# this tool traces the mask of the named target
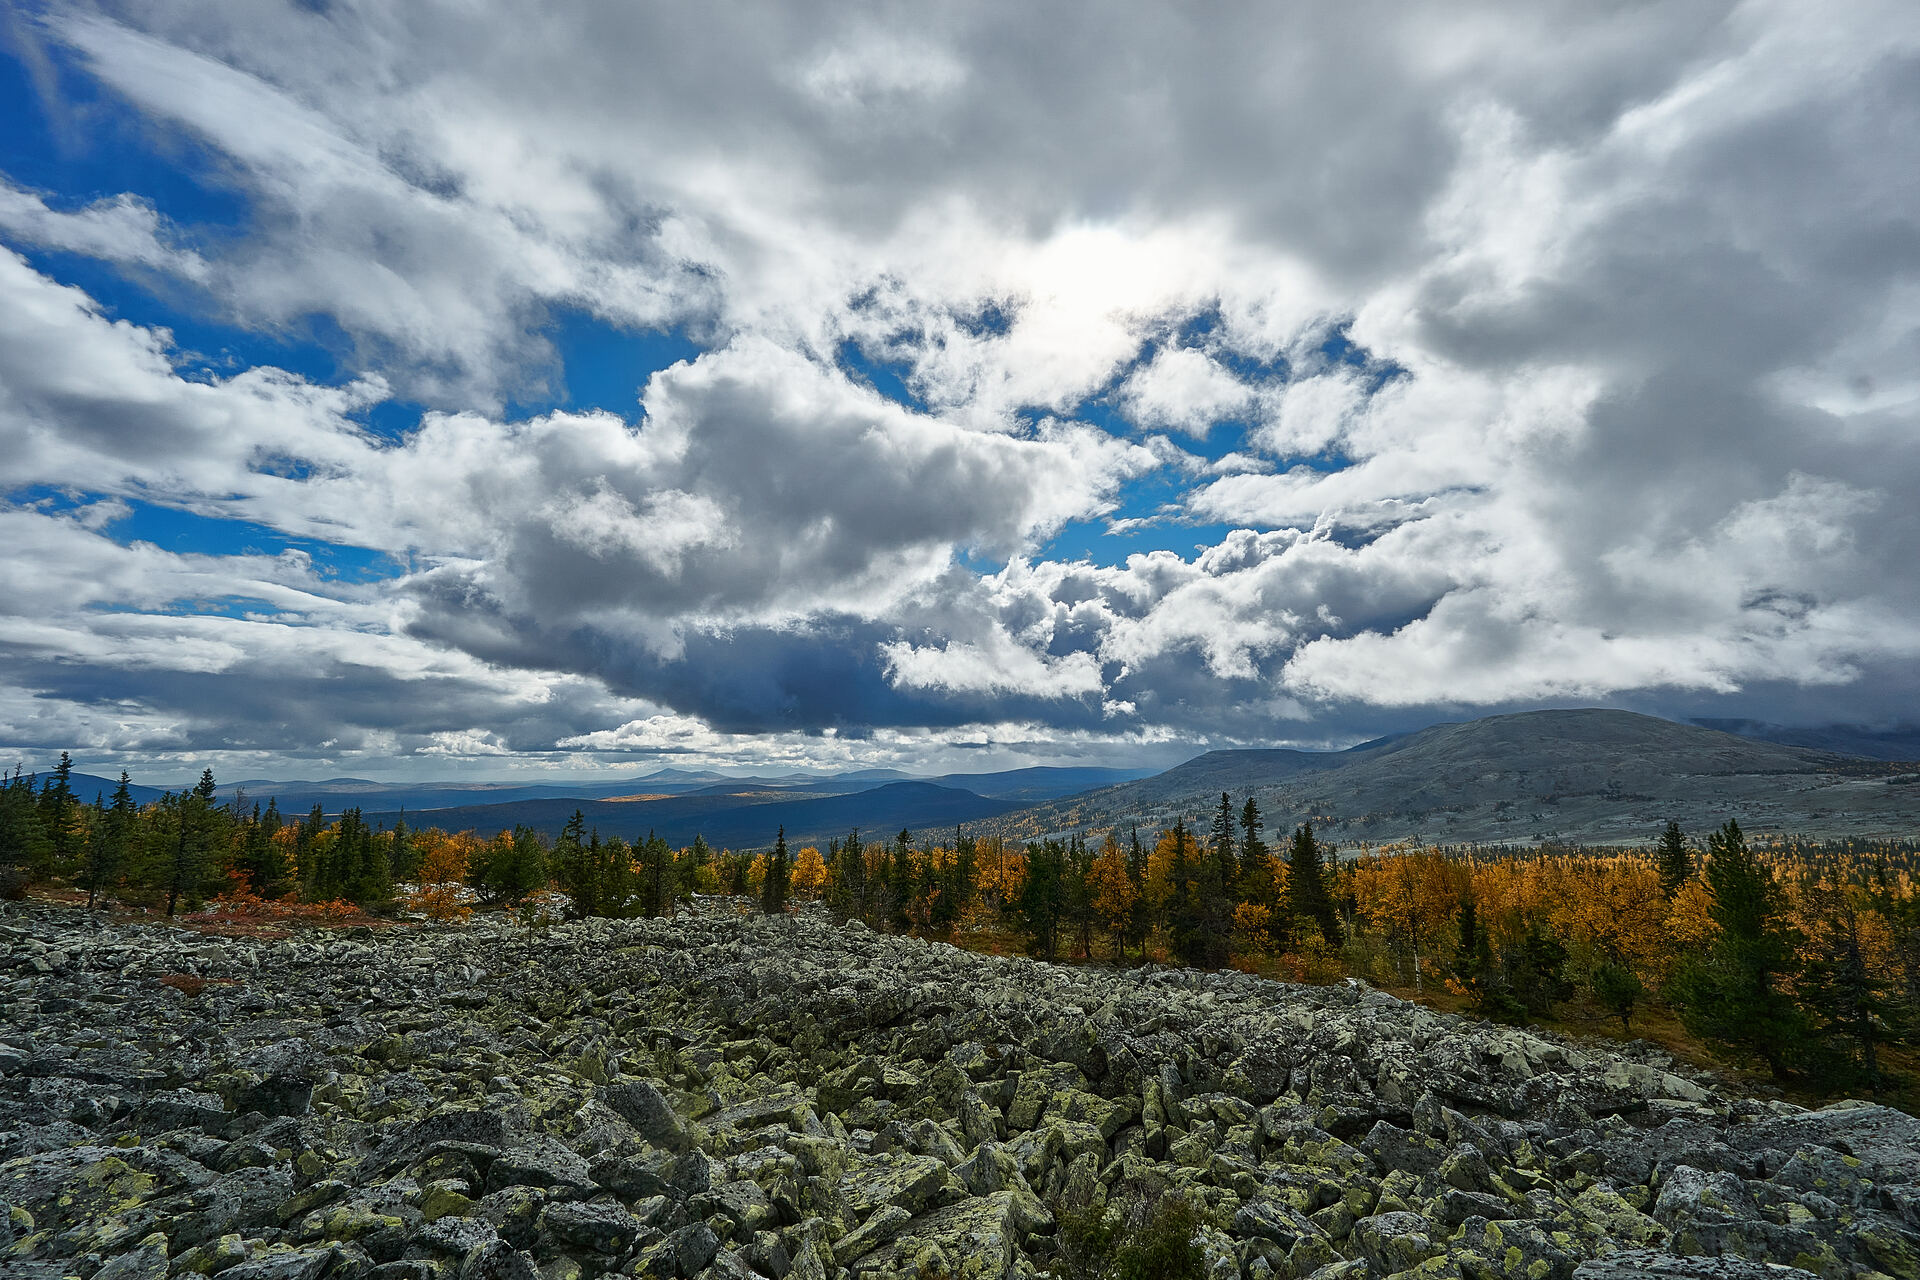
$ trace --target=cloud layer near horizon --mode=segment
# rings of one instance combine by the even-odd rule
[[[0,567],[0,742],[138,761],[567,760],[642,752],[789,763],[1113,756],[1216,742],[1335,742],[1450,715],[1572,701],[1790,720],[1913,720],[1920,612],[1920,22],[1901,4],[1584,7],[1474,6],[1193,14],[1169,7],[793,10],[293,5],[64,5],[17,18],[12,41],[58,117],[79,81],[165,146],[202,148],[245,211],[232,226],[163,211],[150,191],[48,191],[0,177],[0,422],[10,555]],[[263,364],[205,372],[165,329],[120,319],[64,265],[89,260],[235,329],[297,340],[323,318],[346,371],[330,382]],[[562,390],[550,328],[561,313],[622,330],[677,329],[699,354],[633,383],[630,413],[512,410]],[[299,551],[181,553],[115,536],[133,503],[387,556],[391,571],[341,578]],[[1063,555],[1064,533],[1106,526],[1125,555]],[[417,426],[375,432],[369,409],[425,405]]]

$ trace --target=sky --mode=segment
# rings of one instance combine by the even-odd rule
[[[1558,705],[1880,728],[1920,722],[1920,12],[1911,3],[1191,5],[1161,3],[753,5],[322,0],[62,1],[0,8],[0,755],[36,768],[66,748],[86,770],[143,778],[622,776],[663,766],[961,769],[1060,763],[1168,765],[1213,746],[1336,746],[1444,720]]]

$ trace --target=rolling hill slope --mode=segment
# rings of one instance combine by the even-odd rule
[[[899,830],[949,832],[956,825],[999,816],[1015,808],[1015,803],[917,781],[901,781],[848,795],[802,797],[757,791],[743,795],[689,795],[637,801],[620,801],[544,798],[501,804],[457,807],[409,816],[409,822],[452,830],[473,829],[484,836],[520,823],[555,836],[577,809],[603,837],[642,838],[651,830],[678,848],[690,843],[697,833],[717,848],[760,848],[772,845],[776,831],[784,826],[789,845],[820,844],[858,827],[869,836],[890,837]],[[367,814],[367,821],[392,825],[399,812]]]
[[[282,815],[303,815],[317,803],[329,817],[355,807],[366,813],[408,813],[409,820],[445,826],[444,811],[544,801],[637,801],[641,798],[703,797],[762,803],[786,797],[846,795],[869,791],[894,782],[922,782],[996,799],[1031,803],[1144,776],[1147,770],[1076,766],[1031,768],[919,778],[893,770],[872,769],[833,774],[802,773],[741,776],[668,768],[628,779],[539,783],[445,781],[412,783],[390,783],[351,778],[305,781],[248,780],[220,785],[216,792],[222,804],[241,796],[250,804],[276,800]],[[135,788],[136,799],[158,798],[158,788]],[[75,791],[90,801],[93,791],[81,791],[82,775],[75,774]]]
[[[721,775],[668,770],[642,777],[594,782],[528,783],[447,781],[415,783],[390,783],[348,778],[319,781],[250,779],[220,786],[216,792],[223,803],[242,796],[249,803],[275,801],[284,815],[303,814],[317,804],[330,816],[350,808],[409,812],[558,798],[598,799],[638,794],[685,794],[710,786]]]
[[[1309,819],[1336,841],[1382,843],[1415,838],[1441,842],[1530,843],[1544,839],[1605,843],[1650,840],[1670,817],[1696,833],[1735,817],[1750,831],[1787,831],[1811,835],[1920,835],[1920,765],[1897,765],[1803,747],[1784,746],[1628,712],[1595,710],[1533,712],[1445,724],[1338,752],[1222,751],[1209,753],[1158,776],[1035,806],[986,824],[981,829],[1022,838],[1062,830],[1136,825],[1157,830],[1180,817],[1205,822],[1225,790],[1239,803],[1253,793],[1275,835]]]
[[[69,788],[81,804],[91,804],[97,795],[104,803],[110,802],[118,784],[118,779],[73,771],[69,777]],[[129,783],[129,794],[135,805],[143,805],[159,799],[166,791],[162,788]],[[34,775],[34,789],[38,791],[44,788],[52,775],[49,770]]]

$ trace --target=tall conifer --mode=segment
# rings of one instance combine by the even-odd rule
[[[1751,851],[1736,821],[1731,820],[1709,837],[1704,876],[1712,896],[1711,914],[1720,931],[1706,954],[1684,961],[1670,989],[1690,1033],[1761,1060],[1777,1075],[1786,1075],[1808,1031],[1806,1019],[1784,989],[1795,973],[1794,956],[1799,937],[1788,921],[1786,898],[1771,871]]]
[[[1662,891],[1668,899],[1672,899],[1679,889],[1693,874],[1693,855],[1677,820],[1670,820],[1659,839],[1656,858]]]
[[[1027,937],[1029,953],[1039,958],[1051,960],[1056,952],[1064,902],[1064,878],[1066,871],[1066,846],[1058,840],[1048,839],[1027,846],[1027,875],[1018,900],[1017,910]]]
[[[761,888],[761,906],[764,914],[779,915],[786,911],[791,881],[791,866],[783,825],[778,830],[774,847],[768,856],[766,871]]]
[[[1315,837],[1309,822],[1297,828],[1291,843],[1288,860],[1288,894],[1290,911],[1295,916],[1315,924],[1328,944],[1336,947],[1342,942],[1342,932],[1324,861],[1327,854]]]
[[[110,803],[90,832],[85,880],[88,891],[88,911],[95,910],[108,887],[127,870],[134,829],[135,811],[130,792],[130,776],[123,770]]]
[[[1205,944],[1194,857],[1184,820],[1177,819],[1173,832],[1173,849],[1169,867],[1170,890],[1167,907],[1168,927],[1175,956],[1183,963],[1193,965],[1201,964],[1205,957]]]

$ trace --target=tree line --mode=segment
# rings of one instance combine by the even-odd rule
[[[113,794],[85,803],[71,791],[71,759],[39,780],[15,772],[0,785],[0,893],[20,893],[31,880],[68,880],[95,907],[106,897],[172,915],[209,902],[337,904],[377,913],[405,906],[440,919],[552,897],[553,908],[578,916],[668,916],[693,893],[746,897],[775,913],[802,899],[883,930],[944,937],[1010,933],[1036,958],[1243,968],[1303,980],[1349,975],[1422,994],[1439,987],[1476,1014],[1505,1021],[1550,1018],[1570,1003],[1617,1020],[1625,1033],[1650,1010],[1672,1011],[1691,1034],[1774,1071],[1839,1088],[1879,1089],[1887,1079],[1883,1050],[1920,1036],[1920,913],[1912,846],[1753,844],[1733,821],[1697,841],[1672,823],[1648,849],[1528,852],[1387,846],[1339,859],[1306,823],[1269,846],[1257,804],[1223,795],[1206,828],[1181,820],[1143,840],[1138,830],[1017,842],[969,835],[864,838],[858,829],[818,847],[742,851],[600,836],[577,812],[555,839],[523,826],[492,835],[368,824],[358,810],[283,817],[273,803],[217,802],[210,770],[192,787],[135,805],[125,773]]]

